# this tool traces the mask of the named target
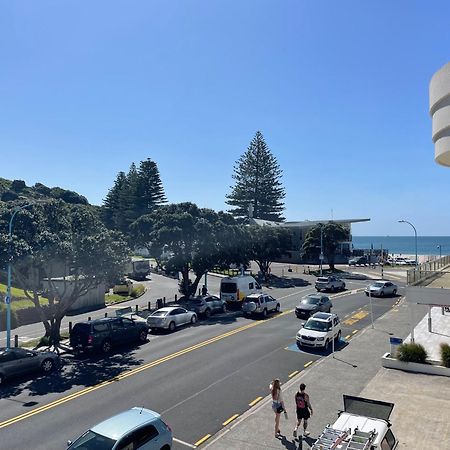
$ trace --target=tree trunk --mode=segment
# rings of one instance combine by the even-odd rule
[[[60,342],[61,338],[60,333],[60,329],[62,317],[54,317],[52,320],[49,339],[49,347],[53,347],[57,350],[60,346]]]
[[[194,281],[190,287],[190,295],[188,296],[196,295],[197,289],[200,281],[204,273],[200,274],[201,275],[196,274],[196,277]]]

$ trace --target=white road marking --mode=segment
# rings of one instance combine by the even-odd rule
[[[174,437],[173,436],[173,441],[174,441],[178,443],[188,447],[191,448],[195,449],[197,447],[195,446],[194,445],[181,440]]]

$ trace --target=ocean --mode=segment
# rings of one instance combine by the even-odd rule
[[[382,244],[383,250],[388,250],[390,254],[415,255],[415,240],[414,235],[410,236],[353,236],[352,239],[353,245],[355,249],[369,249],[373,247],[375,249],[380,249]],[[417,238],[417,251],[418,255],[434,255],[439,256],[440,254],[439,246],[441,246],[442,255],[450,255],[450,236],[418,236]]]

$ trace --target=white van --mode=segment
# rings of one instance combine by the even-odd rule
[[[242,302],[245,297],[250,294],[255,293],[261,293],[262,291],[261,287],[253,277],[246,275],[241,276],[231,277],[226,277],[221,280],[220,292],[220,296],[222,300],[229,303],[233,303]]]

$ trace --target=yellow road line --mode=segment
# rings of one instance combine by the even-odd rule
[[[195,443],[194,446],[199,446],[211,437],[211,435],[209,434],[207,434]]]
[[[358,330],[354,330],[353,332],[352,330],[352,334],[354,334],[358,332]]]
[[[313,364],[313,361],[310,361],[303,366],[306,368],[312,364]]]
[[[257,404],[257,403],[263,399],[263,397],[257,397],[257,398],[253,400],[253,401],[249,403],[249,406],[252,407]]]
[[[347,340],[352,337],[350,336],[352,335],[348,335],[344,338]]]
[[[291,378],[300,372],[297,370],[288,375],[289,378]]]
[[[222,425],[225,426],[232,422],[233,421],[238,417],[239,417],[239,414],[235,414],[232,416],[224,422],[223,423]]]
[[[140,372],[144,371],[180,356],[184,355],[193,351],[224,339],[251,328],[268,322],[284,315],[292,313],[295,309],[291,309],[271,318],[261,321],[256,321],[225,333],[214,337],[156,360],[145,364],[137,368],[125,372],[115,377],[88,388],[83,389],[67,396],[44,405],[7,420],[0,422],[0,429],[18,422],[70,401],[104,387],[114,382],[127,378]]]

